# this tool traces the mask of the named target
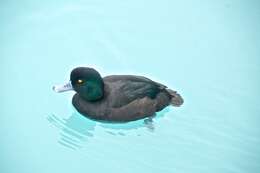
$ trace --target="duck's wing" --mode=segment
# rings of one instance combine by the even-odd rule
[[[108,87],[105,88],[107,91],[104,92],[108,93],[108,99],[112,107],[119,107],[124,106],[135,100],[141,99],[145,97],[148,97],[152,99],[155,98],[158,93],[166,88],[167,87],[159,83],[153,81],[147,78],[142,76],[124,75],[111,75],[113,76],[108,76],[103,78],[103,79],[105,83]]]

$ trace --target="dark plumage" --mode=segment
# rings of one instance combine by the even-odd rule
[[[73,70],[70,78],[73,89],[77,92],[73,98],[72,103],[79,112],[85,116],[92,119],[114,122],[124,122],[136,120],[151,116],[169,105],[179,106],[184,102],[180,95],[176,92],[159,83],[153,81],[145,77],[130,75],[113,75],[102,78],[98,72],[92,68],[80,67]]]

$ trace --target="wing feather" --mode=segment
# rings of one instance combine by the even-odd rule
[[[114,75],[112,76],[108,76],[103,78],[105,83],[105,85],[107,85],[109,89],[109,93],[110,103],[112,107],[120,107],[128,104],[135,100],[141,99],[145,97],[148,97],[152,99],[155,98],[158,93],[162,90],[166,88],[167,87],[163,85],[141,76],[123,75]]]

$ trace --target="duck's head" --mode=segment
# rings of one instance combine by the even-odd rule
[[[63,92],[67,91],[72,90],[76,91],[82,98],[88,101],[95,101],[101,99],[103,96],[104,85],[103,80],[101,76],[96,70],[92,68],[83,67],[79,67],[74,69],[73,69],[70,75],[70,81],[67,83],[63,85],[58,85],[53,87],[53,90],[57,92]]]

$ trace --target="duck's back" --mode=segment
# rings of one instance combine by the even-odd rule
[[[117,107],[121,107],[128,104],[133,101],[139,99],[146,97],[148,97],[152,99],[154,99],[158,93],[166,88],[167,87],[163,85],[155,82],[147,78],[141,76],[125,75],[111,75],[113,76],[108,76],[103,78],[104,82],[109,87],[105,88],[105,90],[107,89],[106,93],[109,93],[111,106],[115,108]]]

